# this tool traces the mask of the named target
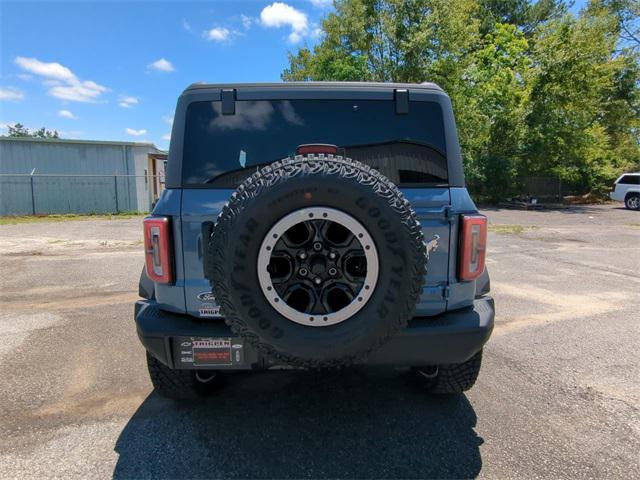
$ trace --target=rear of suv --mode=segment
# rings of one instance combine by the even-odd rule
[[[172,398],[190,398],[209,393],[226,372],[278,368],[324,369],[357,365],[384,365],[413,371],[433,393],[457,393],[471,388],[479,373],[483,346],[493,330],[494,311],[485,264],[487,221],[477,210],[466,189],[450,98],[435,84],[317,83],[288,83],[284,84],[192,85],[178,99],[171,140],[165,191],[144,224],[146,265],[139,282],[142,299],[136,303],[135,314],[138,335],[147,352],[148,367],[155,389]]]
[[[640,210],[640,173],[628,173],[620,176],[615,182],[613,191],[610,194],[610,199],[624,202],[626,208],[632,210]]]

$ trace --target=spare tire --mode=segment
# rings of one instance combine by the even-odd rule
[[[220,212],[208,242],[205,275],[211,282],[213,294],[227,323],[236,334],[243,337],[260,351],[277,362],[300,366],[321,368],[346,365],[362,359],[392,336],[412,318],[422,289],[427,259],[421,227],[410,204],[392,182],[370,167],[347,158],[319,155],[308,155],[277,161],[261,169],[243,182]]]

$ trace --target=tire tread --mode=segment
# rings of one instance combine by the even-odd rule
[[[475,383],[478,377],[482,361],[482,350],[481,350],[464,363],[440,366],[438,372],[435,382],[430,390],[434,393],[441,394],[452,394],[461,393],[470,389]]]
[[[175,370],[166,366],[147,352],[147,365],[151,381],[155,389],[162,395],[169,398],[182,400],[187,399],[195,399],[201,395],[196,386],[193,371],[187,370]]]

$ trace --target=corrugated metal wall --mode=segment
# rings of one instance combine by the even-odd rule
[[[16,215],[56,213],[107,213],[129,211],[148,211],[150,207],[149,182],[145,176],[147,153],[157,151],[152,145],[62,141],[43,141],[28,139],[15,139],[1,138],[0,143],[0,215]],[[30,174],[35,167],[35,176],[23,176]]]

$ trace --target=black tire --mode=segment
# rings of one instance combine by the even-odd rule
[[[384,176],[364,164],[347,158],[319,155],[309,155],[275,162],[263,168],[242,183],[220,213],[209,240],[205,264],[205,276],[210,280],[216,300],[227,323],[235,333],[245,338],[262,353],[282,363],[311,368],[323,368],[347,365],[363,358],[390,338],[412,318],[422,289],[427,259],[421,227],[411,206],[396,186]],[[261,244],[272,225],[293,211],[317,206],[337,209],[357,219],[371,235],[383,262],[379,262],[378,282],[369,300],[359,311],[342,323],[318,328],[295,323],[279,313],[269,304],[258,283],[256,267]]]
[[[625,206],[627,209],[634,210],[640,210],[640,194],[636,193],[630,193],[626,195],[625,200]]]
[[[213,376],[213,372],[204,372],[200,373],[200,378],[207,381],[198,380],[195,370],[175,370],[168,367],[147,352],[147,364],[150,378],[155,389],[158,393],[165,397],[177,400],[187,400],[200,398],[209,394],[220,385],[221,379],[219,375]]]
[[[476,381],[481,367],[482,359],[482,350],[481,350],[464,363],[457,364],[443,365],[437,367],[425,368],[418,368],[414,369],[414,374],[430,393],[441,394],[459,394],[472,388]]]

